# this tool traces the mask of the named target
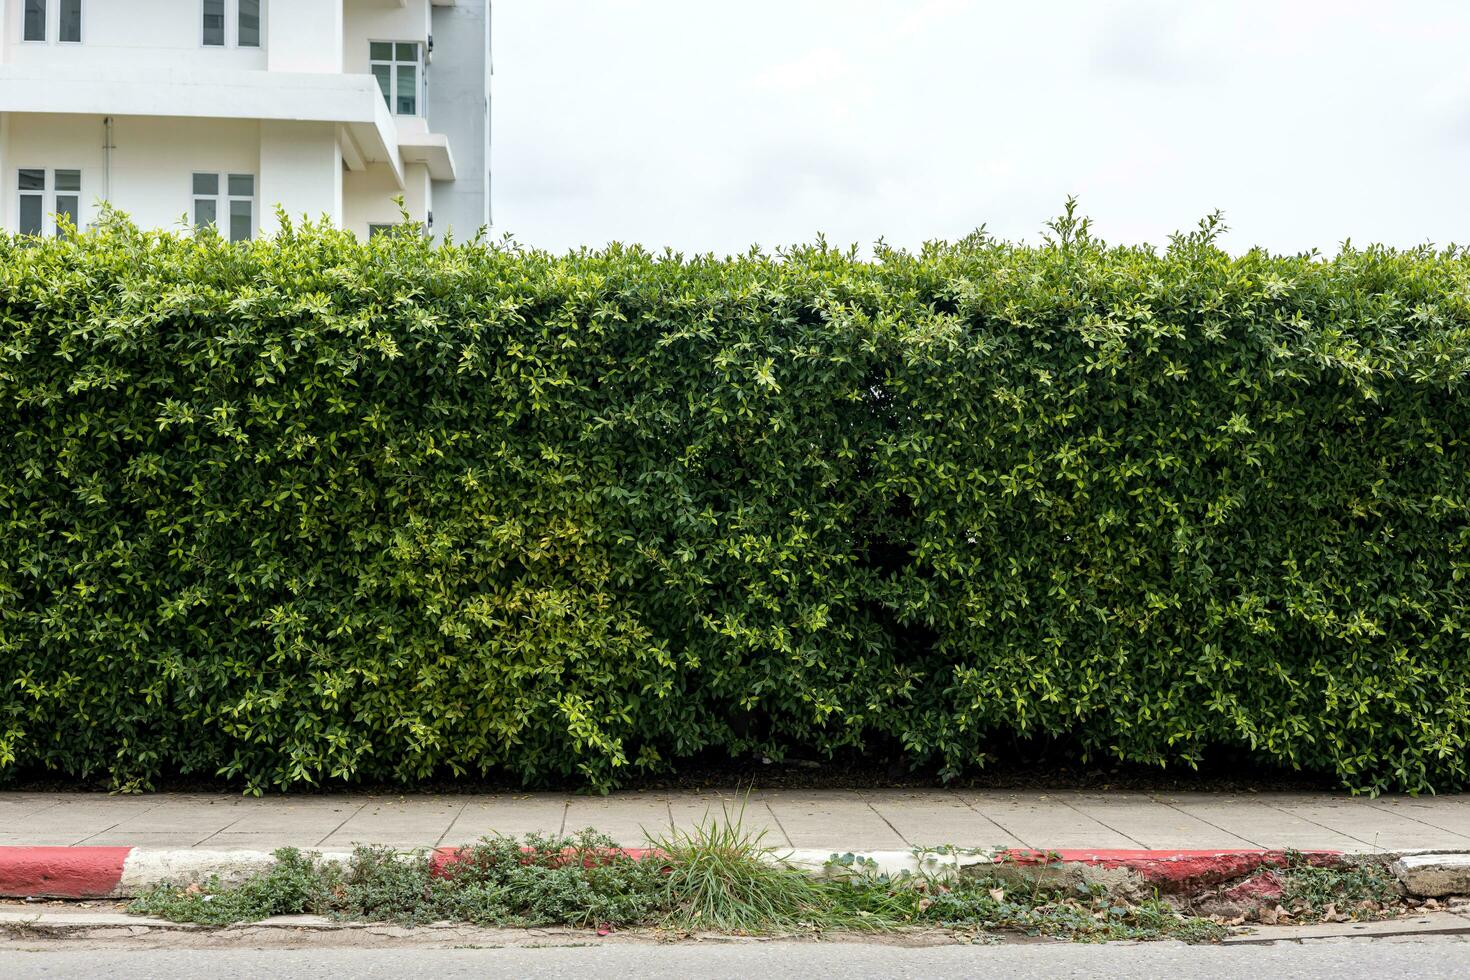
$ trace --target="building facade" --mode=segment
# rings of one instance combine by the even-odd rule
[[[0,226],[11,232],[53,234],[66,220],[84,228],[107,201],[145,227],[185,229],[210,224],[233,240],[272,234],[278,205],[293,217],[323,218],[363,236],[402,220],[397,197],[412,218],[437,237],[467,238],[489,223],[489,0],[0,0]]]

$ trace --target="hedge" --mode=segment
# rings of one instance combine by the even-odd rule
[[[407,230],[366,241],[314,224],[244,245],[137,230],[115,215],[87,233],[45,241],[0,237],[0,715],[0,777],[45,771],[137,789],[181,773],[223,779],[252,791],[314,783],[420,781],[466,775],[607,787],[697,756],[886,751],[952,778],[1016,739],[1059,739],[1090,758],[1190,767],[1217,749],[1334,776],[1355,790],[1444,790],[1466,785],[1470,702],[1470,258],[1456,250],[1344,247],[1336,257],[1222,251],[1214,218],[1160,248],[1106,246],[1069,210],[1034,247],[985,236],[864,258],[822,245],[717,260],[618,246],[560,256],[478,241],[435,248]]]

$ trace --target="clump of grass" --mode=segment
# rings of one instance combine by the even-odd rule
[[[744,824],[744,803],[733,814],[726,808],[722,818],[707,816],[688,831],[676,830],[653,840],[654,847],[664,856],[667,870],[663,880],[663,924],[680,929],[699,929],[738,933],[758,933],[793,929],[872,928],[898,924],[844,902],[843,886],[777,860],[776,850],[765,843],[765,832],[748,829]]]

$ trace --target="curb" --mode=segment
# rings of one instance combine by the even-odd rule
[[[1287,851],[1267,849],[1226,849],[1204,850],[1170,849],[1138,850],[1075,849],[1050,850],[1010,849],[965,851],[877,851],[851,855],[855,862],[880,873],[927,872],[985,873],[1020,882],[1033,883],[1100,886],[1111,892],[1150,893],[1178,893],[1246,877],[1265,866],[1284,866],[1288,860]],[[816,873],[825,872],[833,851],[813,849],[794,851],[787,859]],[[1337,850],[1298,851],[1298,858],[1320,866],[1342,864],[1348,856]]]
[[[1392,864],[1392,871],[1408,893],[1420,897],[1440,898],[1445,896],[1470,894],[1470,853],[1460,852],[1436,852],[1403,855]]]
[[[216,875],[225,884],[235,884],[275,863],[273,853],[257,851],[155,850],[125,847],[44,847],[0,846],[0,897],[82,899],[131,898],[159,884],[200,882]],[[326,860],[346,860],[351,854],[347,851],[316,852]]]
[[[1286,863],[1286,851],[1261,849],[1179,850],[936,850],[845,852],[830,847],[779,853],[776,857],[816,874],[841,873],[843,868],[857,867],[881,873],[987,873],[1019,881],[1100,886],[1113,892],[1176,893],[1246,877],[1262,867]],[[158,885],[184,885],[214,877],[230,885],[272,865],[273,854],[262,851],[157,850],[122,847],[42,847],[0,846],[0,898],[127,899]],[[1408,893],[1426,898],[1470,893],[1470,852],[1404,855],[1391,866]],[[437,848],[429,852],[431,866],[438,874],[459,859],[459,848]],[[1351,859],[1341,851],[1318,850],[1299,853],[1313,864],[1334,865]],[[639,859],[657,856],[657,850],[629,848],[611,852]],[[352,855],[348,850],[313,851],[325,860],[344,861]],[[828,864],[836,856],[841,862],[835,869]]]

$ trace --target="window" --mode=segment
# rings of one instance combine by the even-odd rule
[[[261,47],[262,7],[261,0],[202,0],[202,45],[209,47],[225,47],[233,43],[235,47],[256,48]],[[229,27],[232,23],[233,27],[232,37]]]
[[[237,23],[237,46],[242,47],[260,47],[260,0],[238,0]]]
[[[203,31],[202,42],[204,46],[225,46],[225,0],[202,0]]]
[[[417,42],[370,42],[370,64],[385,99],[392,112],[401,115],[417,115],[420,101],[420,82],[422,74],[420,56],[421,48]]]
[[[61,0],[60,7],[59,41],[65,43],[81,43],[82,0]]]
[[[54,182],[56,191],[54,211],[58,217],[64,216],[73,228],[80,229],[81,219],[79,206],[80,198],[80,170],[57,170],[54,174]],[[56,234],[62,234],[63,222],[58,220],[56,224]]]
[[[232,243],[252,239],[254,228],[255,177],[249,174],[194,173],[192,179],[194,227],[198,230],[212,225],[219,227],[222,219],[227,222],[225,232]]]
[[[42,235],[45,207],[46,170],[37,169],[21,169],[19,173],[19,212],[18,233],[25,235]]]
[[[370,240],[377,237],[394,233],[406,227],[423,235],[430,234],[423,222],[407,222],[400,220],[393,223],[369,223],[368,230]]]
[[[47,38],[47,5],[46,0],[25,0],[24,9],[23,40],[28,41],[36,41],[45,42]]]
[[[18,233],[27,235],[61,234],[69,221],[71,226],[79,229],[81,225],[80,200],[81,174],[79,170],[56,170],[49,173],[49,183],[47,170],[26,168],[18,171]]]

